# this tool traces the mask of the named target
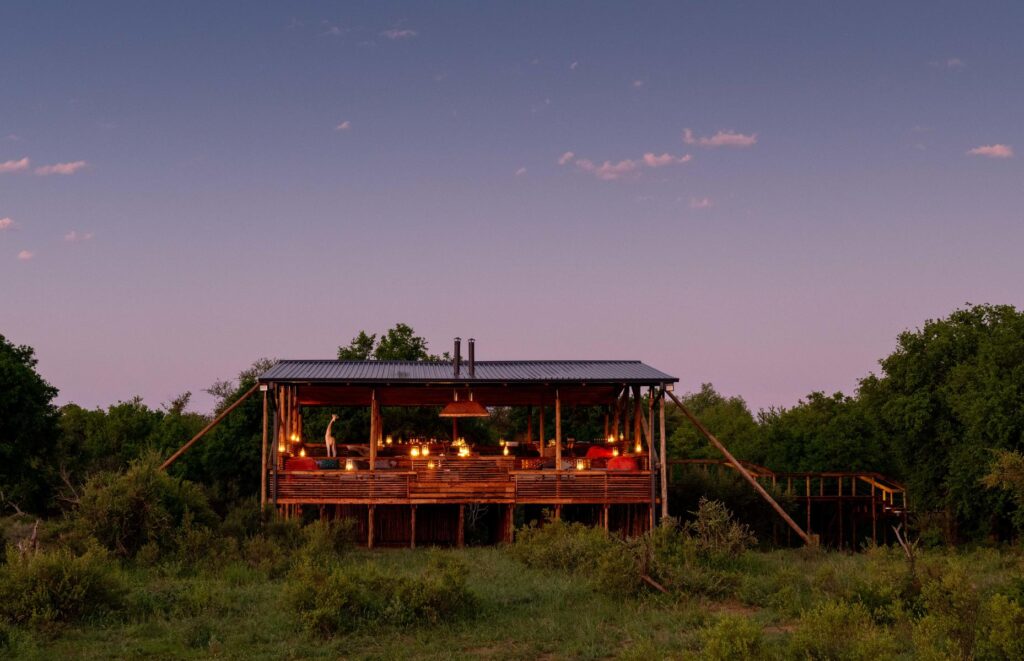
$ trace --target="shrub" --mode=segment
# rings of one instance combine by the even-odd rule
[[[206,528],[215,526],[217,519],[200,489],[191,483],[171,476],[159,469],[158,457],[151,455],[133,463],[125,473],[104,473],[94,476],[85,485],[76,514],[78,524],[84,532],[93,536],[106,548],[123,557],[134,557],[143,546],[152,542],[162,551],[172,549],[176,540],[176,530],[190,513],[192,526]]]
[[[895,640],[889,631],[874,624],[867,609],[861,604],[838,601],[826,601],[803,613],[790,640],[793,654],[801,658],[816,659],[856,660],[864,659],[890,658],[896,655],[898,650]]]
[[[334,560],[354,545],[356,537],[356,522],[350,518],[334,521],[316,521],[302,528],[304,543],[301,549],[301,556],[315,562],[328,562]]]
[[[696,551],[706,557],[724,556],[729,557],[736,557],[755,544],[756,540],[749,527],[734,520],[732,513],[720,502],[701,497],[697,511],[691,513],[696,517],[684,525],[684,529],[694,540]]]
[[[998,594],[992,596],[983,604],[981,621],[977,638],[976,659],[1024,659],[1024,606],[1003,595]]]
[[[977,589],[972,583],[963,563],[952,559],[925,567],[926,575],[922,582],[920,598],[916,605],[923,615],[915,627],[914,636],[915,643],[923,649],[935,650],[961,658],[973,658],[978,624],[981,613],[982,601]]]
[[[257,535],[248,539],[243,543],[241,551],[242,558],[248,566],[263,573],[269,578],[278,578],[288,571],[291,565],[291,559],[288,552],[277,543],[264,535]]]
[[[701,634],[703,643],[702,658],[718,661],[730,661],[737,659],[761,658],[764,641],[764,636],[761,626],[755,622],[744,617],[731,615],[720,618],[714,623],[703,628]]]
[[[578,523],[567,523],[556,519],[543,526],[532,525],[521,528],[511,549],[514,556],[528,566],[543,569],[555,569],[588,576],[599,589],[615,594],[635,592],[640,587],[641,575],[639,548],[636,543],[625,543],[621,540],[608,536],[604,531]]]
[[[387,575],[373,563],[360,566],[336,566],[330,569],[306,560],[293,571],[285,591],[285,598],[309,629],[326,636],[353,630],[365,625],[411,625],[432,624],[469,614],[476,601],[466,586],[466,568],[461,562],[449,557],[433,556],[422,575]]]
[[[249,500],[231,508],[225,516],[220,528],[220,532],[223,536],[235,538],[241,543],[247,538],[255,535],[260,532],[263,526],[263,515],[256,500]]]
[[[117,610],[123,606],[125,590],[120,571],[101,549],[95,548],[77,557],[65,548],[22,555],[12,547],[7,548],[7,563],[0,568],[0,618],[12,623],[42,626],[76,621]]]

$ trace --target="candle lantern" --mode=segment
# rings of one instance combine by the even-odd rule
[[[351,458],[345,460],[345,469],[349,471],[354,470],[354,462]]]
[[[420,448],[417,446],[412,446],[409,453],[410,457],[417,458],[420,456]]]
[[[585,459],[579,458],[577,459],[576,460],[576,470],[585,470],[586,468],[586,463]]]

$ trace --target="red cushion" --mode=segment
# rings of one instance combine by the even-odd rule
[[[639,469],[635,458],[628,456],[619,456],[608,460],[607,469],[615,471],[634,471]]]
[[[586,458],[590,459],[599,458],[609,458],[613,457],[613,453],[612,449],[594,445],[587,449]]]
[[[315,460],[309,457],[291,457],[286,461],[285,468],[287,470],[316,470],[317,468]]]

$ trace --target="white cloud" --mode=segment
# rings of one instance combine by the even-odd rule
[[[643,158],[644,164],[653,168],[669,165],[686,163],[691,160],[692,156],[688,154],[678,157],[673,156],[667,153],[656,155],[653,153],[644,153]]]
[[[34,252],[27,250],[22,250],[18,253],[17,258],[22,261],[27,261],[31,260],[34,256]]]
[[[74,230],[73,230],[64,235],[65,242],[78,243],[91,240],[94,236],[93,233],[81,233],[81,234]]]
[[[335,131],[347,131],[351,129],[351,122],[348,120],[344,120],[335,127]]]
[[[0,174],[21,171],[28,169],[30,165],[30,160],[26,157],[19,160],[9,160],[4,162],[0,162]]]
[[[381,32],[380,35],[392,40],[397,40],[411,38],[417,36],[417,31],[410,29],[402,29],[394,28]]]
[[[67,162],[37,167],[34,173],[41,176],[58,175],[71,175],[86,167],[88,165],[86,161],[75,161],[73,162]]]
[[[569,66],[570,71],[571,70],[575,70],[577,69],[579,64],[578,61],[573,61]]]
[[[709,137],[696,137],[691,129],[687,128],[683,132],[683,142],[686,144],[695,145],[706,148],[730,147],[733,148],[745,148],[753,146],[757,141],[757,134],[744,134],[729,130],[721,130]]]
[[[527,173],[527,168],[525,167],[521,167],[515,171],[515,176],[521,176]]]
[[[1006,159],[1014,157],[1014,152],[1011,146],[1003,144],[992,144],[979,146],[971,149],[966,152],[970,155],[982,156],[990,158]]]
[[[0,218],[0,231],[9,230],[14,228],[15,224],[13,220],[9,217]]]
[[[691,197],[689,203],[689,207],[692,209],[705,209],[713,207],[713,202],[711,198],[707,197],[699,198]]]
[[[664,166],[689,162],[693,156],[686,154],[678,157],[667,153],[659,155],[652,153],[645,153],[640,159],[625,159],[615,162],[607,160],[599,164],[589,159],[580,158],[574,160],[575,156],[573,152],[565,152],[558,160],[559,165],[565,165],[572,162],[579,171],[590,173],[602,180],[610,181],[637,174],[644,168],[656,168]]]

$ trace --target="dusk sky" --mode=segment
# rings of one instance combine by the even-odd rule
[[[848,392],[894,348],[896,335],[969,302],[1024,305],[1024,2],[804,2],[612,3],[52,2],[7,0],[0,10],[0,335],[36,348],[43,376],[60,389],[60,401],[100,407],[140,394],[153,407],[191,389],[194,409],[208,412],[213,400],[200,391],[219,378],[231,378],[259,357],[330,358],[361,329],[379,333],[401,320],[444,352],[455,335],[477,338],[479,359],[639,359],[681,378],[682,391],[706,382],[757,407],[792,404],[813,390]]]

